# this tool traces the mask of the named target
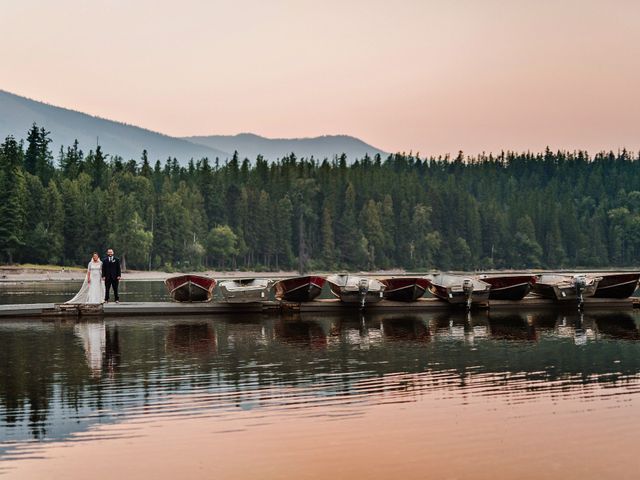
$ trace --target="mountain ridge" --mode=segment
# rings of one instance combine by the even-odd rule
[[[0,90],[0,138],[4,139],[8,135],[12,135],[16,138],[24,138],[34,122],[40,127],[44,127],[50,134],[52,150],[55,156],[61,146],[71,146],[77,138],[82,150],[89,151],[98,142],[106,154],[119,155],[126,159],[140,158],[144,149],[148,150],[149,158],[160,159],[175,157],[187,160],[194,158],[223,156],[225,159],[229,153],[207,147],[195,145],[190,142],[142,127],[100,117],[43,102]]]
[[[276,160],[293,152],[299,157],[322,159],[327,158],[331,159],[344,153],[351,160],[362,157],[366,154],[373,156],[377,154],[388,155],[384,151],[373,146],[354,136],[343,134],[330,134],[313,137],[283,138],[268,138],[253,133],[245,132],[234,135],[212,135],[181,137],[184,139],[199,144],[231,152],[236,151],[242,157],[253,159],[260,155],[270,160]]]
[[[25,139],[28,131],[34,123],[50,132],[51,143],[50,147],[55,158],[61,146],[68,147],[77,139],[82,150],[87,152],[98,144],[106,154],[120,156],[127,160],[140,158],[143,150],[147,150],[149,159],[153,161],[176,157],[184,165],[191,159],[208,158],[226,160],[236,151],[244,158],[254,159],[260,154],[266,159],[274,161],[292,153],[299,157],[330,158],[345,153],[350,160],[378,153],[386,155],[384,151],[376,148],[355,137],[346,134],[296,138],[269,138],[247,132],[234,135],[215,135],[176,137],[142,127],[93,115],[22,96],[0,89],[0,142],[10,134],[19,139]]]

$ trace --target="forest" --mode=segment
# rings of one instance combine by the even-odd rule
[[[262,158],[193,159],[183,166],[174,158],[152,161],[143,150],[140,159],[126,159],[103,152],[99,146],[85,153],[77,142],[55,153],[50,150],[50,132],[34,124],[23,140],[8,136],[0,146],[0,264],[27,263],[85,266],[93,252],[113,247],[127,268],[175,271],[220,270],[371,270],[395,268],[410,270],[483,270],[503,268],[596,268],[637,266],[640,262],[640,157],[625,150],[591,155],[584,151],[505,152],[475,156],[433,157],[405,154],[347,159],[345,155],[329,159],[297,158],[292,154],[272,163]]]

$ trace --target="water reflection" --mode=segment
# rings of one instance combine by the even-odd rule
[[[206,356],[217,353],[217,342],[215,332],[212,326],[209,322],[195,322],[193,323],[181,323],[170,326],[166,339],[166,349],[168,354],[173,354],[186,355],[191,357],[195,355],[202,355]]]
[[[640,339],[640,335],[637,324],[632,315],[624,312],[618,312],[609,314],[595,314],[590,316],[595,327],[600,334],[607,337],[630,340],[636,340]]]
[[[182,319],[137,318],[89,322],[0,322],[0,456],[29,440],[64,440],[99,423],[116,422],[124,418],[152,418],[156,416],[218,416],[237,410],[275,409],[282,416],[309,408],[309,415],[359,415],[363,404],[416,401],[424,394],[435,392],[464,393],[465,398],[502,397],[508,402],[532,401],[547,394],[571,398],[599,396],[601,386],[623,386],[620,396],[640,393],[640,346],[637,314],[623,312],[571,315],[561,312],[521,313],[453,313],[449,314],[302,315],[282,317],[249,316]]]
[[[490,325],[491,337],[506,340],[533,341],[537,341],[537,332],[534,317],[528,316],[518,313],[492,315]]]
[[[424,321],[419,315],[389,315],[383,316],[379,319],[383,340],[387,341],[420,342],[428,342],[430,339],[430,333],[429,324]]]
[[[86,361],[92,376],[99,377],[102,373],[103,363],[103,359],[106,349],[106,329],[104,323],[79,323],[74,326],[74,332],[80,339],[84,348]]]

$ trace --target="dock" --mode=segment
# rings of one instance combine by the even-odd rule
[[[172,316],[254,314],[268,314],[320,312],[335,313],[359,311],[359,306],[345,304],[336,299],[321,299],[310,302],[298,303],[274,301],[265,301],[257,303],[233,304],[222,302],[195,303],[155,302],[129,302],[92,305],[43,303],[37,304],[24,304],[0,305],[0,318],[41,318],[45,319],[91,317]],[[518,311],[544,309],[566,309],[577,310],[577,304],[573,302],[562,303],[540,297],[530,296],[518,301],[492,300],[480,305],[474,305],[474,309]],[[422,298],[414,302],[399,302],[386,300],[367,305],[364,310],[368,312],[421,312],[454,310],[456,308],[436,298]],[[583,310],[626,309],[640,308],[640,296],[623,299],[585,298]]]

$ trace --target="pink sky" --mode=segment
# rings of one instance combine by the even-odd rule
[[[583,148],[592,151],[621,148],[640,149],[640,2],[575,0],[322,1],[108,0],[4,0],[1,7],[0,88],[36,99],[175,135],[255,133],[271,137],[292,137],[342,133],[354,135],[384,150],[436,154],[463,150],[470,154],[504,149]]]

